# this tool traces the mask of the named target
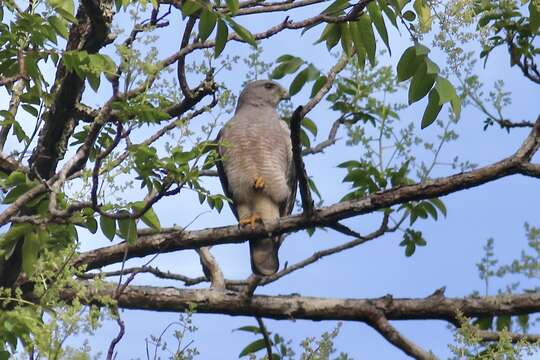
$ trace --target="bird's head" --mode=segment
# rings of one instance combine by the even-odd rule
[[[241,93],[238,100],[238,107],[239,107],[245,104],[249,104],[257,106],[269,106],[276,107],[281,100],[289,99],[290,97],[286,89],[276,82],[269,80],[259,80],[248,83]]]

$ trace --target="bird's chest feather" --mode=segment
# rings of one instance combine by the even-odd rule
[[[289,137],[278,120],[265,122],[255,121],[250,122],[242,121],[231,122],[227,127],[222,150],[224,167],[235,201],[246,202],[253,197],[254,191],[253,185],[255,177],[262,177],[265,182],[265,188],[261,190],[277,202],[282,202],[288,195],[289,191],[286,178],[288,162],[292,156]]]

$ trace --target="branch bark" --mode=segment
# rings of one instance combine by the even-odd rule
[[[250,239],[273,236],[296,231],[311,227],[324,227],[344,219],[391,207],[405,202],[423,200],[446,195],[462,190],[475,187],[507,176],[518,174],[530,176],[540,176],[532,168],[525,166],[539,147],[540,121],[535,127],[515,154],[498,162],[475,170],[411,185],[403,186],[368,195],[363,198],[339,203],[326,207],[315,209],[312,216],[293,215],[260,224],[253,229],[246,227],[230,226],[191,231],[184,231],[180,229],[164,229],[160,232],[141,235],[138,242],[132,246],[122,243],[82,253],[76,261],[74,265],[86,265],[89,270],[121,261],[127,247],[127,258],[142,257],[157,252],[161,253],[187,249],[194,249],[206,246],[231,243],[240,243]]]
[[[389,296],[372,299],[347,299],[308,297],[296,295],[281,295],[277,296],[257,295],[247,298],[242,293],[233,291],[217,291],[213,289],[180,289],[172,287],[158,287],[129,285],[118,298],[118,308],[156,311],[181,312],[196,308],[198,313],[223,314],[237,316],[257,316],[280,320],[301,319],[318,321],[326,320],[358,321],[368,323],[372,320],[374,308],[390,320],[443,320],[454,324],[458,323],[457,310],[465,317],[477,317],[527,314],[540,312],[540,293],[513,294],[483,297],[448,298],[443,296],[431,296],[424,298],[393,298]],[[82,282],[86,289],[85,298],[80,300],[86,303],[98,301],[98,297],[104,295],[115,296],[117,284],[107,283],[95,287],[92,282]],[[77,292],[67,289],[61,293],[65,301],[73,300]]]

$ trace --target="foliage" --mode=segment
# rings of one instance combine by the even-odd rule
[[[485,117],[484,131],[496,124],[508,131],[517,127],[534,127],[530,121],[515,123],[503,114],[512,101],[503,81],[496,81],[486,95],[475,60],[482,59],[485,65],[501,49],[507,52],[510,67],[516,67],[531,83],[540,83],[537,60],[539,54],[540,4],[537,0],[520,1],[456,0],[445,2],[422,0],[331,1],[322,9],[305,6],[316,14],[301,21],[284,20],[258,34],[241,19],[243,15],[286,10],[307,4],[222,1],[136,1],[116,0],[112,3],[64,0],[31,1],[22,9],[20,2],[9,0],[0,2],[0,83],[8,105],[0,111],[0,187],[2,194],[0,253],[0,302],[0,360],[17,354],[58,359],[86,359],[88,350],[64,347],[67,336],[92,333],[107,316],[122,324],[116,302],[138,272],[125,279],[121,275],[113,297],[98,293],[112,284],[74,265],[80,243],[95,234],[136,247],[144,235],[166,236],[176,230],[163,224],[157,207],[165,198],[177,197],[176,207],[186,205],[184,194],[194,194],[202,206],[193,210],[193,217],[203,209],[220,211],[230,199],[216,192],[207,180],[219,160],[215,131],[234,110],[238,64],[245,64],[246,81],[268,76],[288,85],[289,95],[308,98],[306,108],[324,104],[335,121],[327,140],[317,143],[324,127],[311,115],[302,118],[299,142],[306,154],[318,154],[336,143],[339,127],[346,128],[346,144],[357,151],[342,155],[336,164],[348,189],[339,202],[343,205],[418,183],[427,184],[445,170],[473,171],[476,165],[456,157],[443,163],[440,150],[459,138],[456,127],[466,105],[478,108]],[[526,343],[511,344],[507,331],[528,331],[532,322],[526,313],[468,320],[463,317],[453,353],[460,358],[518,358],[530,349]],[[399,230],[406,257],[428,244],[421,229],[427,220],[439,221],[448,214],[446,205],[438,196],[416,196],[376,211],[383,219],[382,234]],[[490,278],[519,275],[529,279],[539,276],[540,229],[525,225],[530,250],[510,264],[498,267],[494,255],[494,241],[489,239],[478,267],[488,296]],[[330,58],[338,59],[330,69],[308,54],[279,53],[274,62],[267,62],[262,43],[282,31],[295,29],[315,39],[313,46],[325,46]],[[164,333],[147,341],[156,351],[171,351],[174,359],[194,359],[199,351],[185,337],[196,330],[189,315],[172,324],[178,348],[169,350]],[[340,325],[316,339],[311,337],[300,343],[300,359],[329,359],[335,352],[334,344]],[[181,18],[184,31],[172,55],[156,44],[171,34],[159,32]],[[249,326],[238,329],[258,336],[240,352],[240,357],[258,355],[267,347],[263,329]],[[330,227],[362,239],[335,219],[312,218],[313,223],[295,228],[313,234],[315,227]],[[290,343],[275,332],[271,340],[277,358],[294,358]],[[485,347],[475,327],[501,332],[501,340]],[[538,288],[516,282],[500,293],[534,291]],[[422,116],[406,119],[407,108],[422,100]],[[250,55],[237,55],[232,40],[249,45]],[[401,54],[396,54],[396,33],[409,37]],[[280,115],[288,123],[293,111],[291,104],[280,106]],[[306,186],[324,201],[314,180],[309,178]],[[427,128],[437,135],[434,142],[418,131]],[[385,56],[395,54],[397,63],[387,66]],[[121,264],[122,272],[129,253],[126,249]],[[87,298],[87,286],[95,291],[92,299]],[[170,81],[173,64],[176,68],[176,80]],[[156,246],[154,256],[169,248]],[[131,33],[123,31],[132,22]],[[349,359],[345,353],[336,358]]]

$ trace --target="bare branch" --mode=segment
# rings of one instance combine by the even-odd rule
[[[263,336],[264,341],[267,353],[267,356],[269,360],[273,360],[272,348],[272,344],[267,330],[262,319],[262,318],[257,316],[256,319],[260,329]]]
[[[302,156],[300,137],[301,123],[303,119],[302,112],[303,114],[303,107],[299,106],[294,112],[290,121],[291,131],[290,136],[291,136],[293,159],[296,176],[297,177],[302,201],[302,205],[305,216],[311,216],[314,209],[314,203],[312,199],[308,182],[309,180],[306,171]]]
[[[349,59],[347,55],[343,54],[335,65],[329,71],[326,76],[327,80],[326,81],[318,92],[304,105],[301,117],[303,117],[313,109],[331,89],[335,80],[336,76],[343,70],[348,63]]]
[[[128,309],[180,312],[196,307],[198,313],[209,313],[248,316],[258,316],[275,319],[338,320],[367,322],[372,321],[373,309],[377,309],[389,320],[441,320],[456,323],[458,310],[463,316],[470,317],[516,315],[540,312],[540,293],[512,294],[497,296],[454,298],[438,297],[416,298],[393,298],[389,296],[371,299],[344,299],[309,297],[294,295],[281,295],[277,296],[253,295],[248,302],[242,293],[231,291],[216,291],[212,289],[181,289],[170,287],[158,287],[129,285],[118,299],[118,307]],[[80,300],[86,303],[98,300],[99,296],[115,294],[116,284],[106,283],[99,287],[93,286],[93,282],[81,282],[86,289],[86,296]],[[67,302],[76,296],[75,290],[65,289],[62,293],[62,298]]]
[[[532,343],[540,341],[540,335],[534,334],[522,334],[518,333],[506,332],[504,336],[505,337],[509,338],[511,342],[515,343],[524,341]],[[491,342],[495,342],[500,341],[503,336],[502,332],[482,330],[477,330],[474,334],[480,337],[482,341]]]
[[[408,355],[419,360],[433,360],[437,358],[435,356],[427,352],[411,341],[406,338],[392,326],[381,311],[374,310],[372,315],[367,323],[371,326],[392,344],[400,349]]]
[[[8,175],[15,171],[19,171],[28,174],[28,169],[23,166],[17,161],[11,158],[5,154],[1,152],[0,153],[0,171]]]
[[[338,128],[346,122],[341,116],[340,118],[335,121],[332,126],[329,132],[327,139],[312,147],[303,149],[302,154],[304,156],[314,154],[321,153],[327,148],[335,144],[337,140],[337,131],[340,129]]]
[[[22,92],[28,81],[24,78],[20,77],[13,86],[11,90],[11,97],[8,108],[8,112],[15,118],[21,101]],[[3,151],[6,142],[11,128],[13,126],[9,123],[3,126],[0,130],[0,151]],[[0,86],[2,82],[0,77]]]
[[[189,86],[186,79],[185,70],[185,55],[179,57],[178,61],[177,70],[177,77],[184,97],[193,99],[194,95]],[[181,50],[187,46],[189,42],[194,25],[197,19],[198,18],[194,16],[190,16],[187,20],[183,36],[181,41],[180,50]]]
[[[211,282],[211,287],[220,290],[225,290],[225,280],[222,272],[219,265],[214,257],[210,252],[209,247],[203,247],[196,250],[199,255],[201,264],[204,272],[206,276]]]
[[[111,341],[108,351],[106,359],[108,360],[112,360],[114,357],[114,350],[116,346],[120,341],[123,337],[125,333],[125,325],[123,320],[121,319],[120,314],[117,310],[116,313],[116,321],[119,326],[119,332],[115,338]]]
[[[194,278],[188,277],[184,275],[179,274],[175,274],[168,271],[163,271],[155,267],[147,266],[143,266],[141,267],[136,267],[126,268],[122,270],[113,271],[107,272],[102,272],[86,273],[78,275],[79,278],[88,279],[92,279],[101,276],[106,277],[110,277],[124,275],[134,273],[149,273],[159,278],[164,279],[175,280],[182,281],[186,286],[190,286],[209,281],[208,278],[204,276]]]

